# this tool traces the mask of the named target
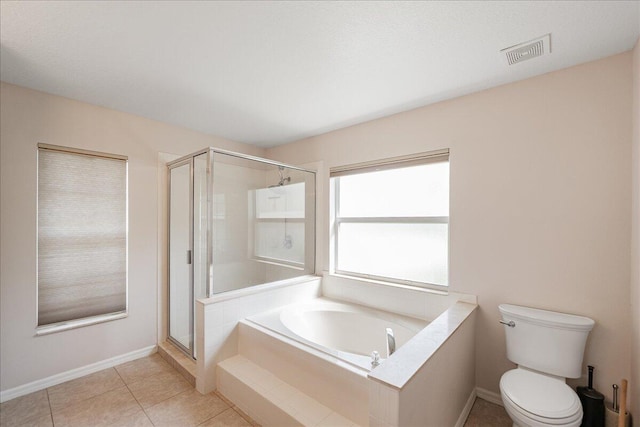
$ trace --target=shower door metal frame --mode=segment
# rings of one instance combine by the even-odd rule
[[[167,339],[190,357],[195,359],[194,330],[195,313],[193,308],[194,304],[194,282],[193,259],[193,205],[194,199],[193,190],[194,168],[193,156],[189,158],[181,158],[167,164],[168,171],[167,178],[168,203],[167,222]],[[189,276],[188,280],[189,284],[189,348],[185,347],[181,342],[171,336],[171,187],[171,169],[189,165],[189,239],[187,256],[189,261]]]
[[[167,163],[169,170],[177,166],[187,163],[191,163],[190,192],[191,237],[191,250],[193,256],[193,210],[194,196],[193,192],[194,172],[194,159],[203,154],[207,154],[206,164],[207,186],[207,242],[206,246],[207,254],[207,286],[206,284],[207,293],[206,297],[211,297],[213,293],[212,273],[211,268],[213,264],[213,221],[212,217],[213,213],[213,154],[216,150],[210,147],[205,148],[174,160]],[[192,300],[193,298],[193,288],[194,284],[193,275],[193,262],[191,269],[192,279]],[[169,243],[167,249],[171,249]],[[167,226],[170,227],[170,221]]]

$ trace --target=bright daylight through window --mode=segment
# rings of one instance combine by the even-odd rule
[[[334,267],[335,273],[421,286],[448,286],[449,165],[447,150],[405,160],[332,170],[332,181],[334,193]]]

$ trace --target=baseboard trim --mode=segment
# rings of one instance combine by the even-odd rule
[[[504,406],[500,394],[478,387],[476,387],[475,391],[476,391],[477,398],[478,397],[491,403],[498,404],[496,405]]]
[[[153,345],[135,351],[117,356],[88,365],[61,373],[6,390],[0,392],[0,403],[44,389],[71,380],[105,369],[115,366],[119,364],[145,357],[157,352],[157,346]]]
[[[477,393],[475,387],[471,393],[454,427],[463,427],[470,413],[476,398]]]

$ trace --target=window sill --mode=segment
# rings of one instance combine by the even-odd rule
[[[125,318],[129,315],[127,311],[112,313],[80,319],[72,320],[46,325],[36,327],[36,331],[35,336],[42,336],[50,334],[78,328]]]

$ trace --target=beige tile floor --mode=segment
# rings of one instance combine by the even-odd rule
[[[201,395],[172,367],[158,355],[154,355],[120,365],[0,404],[0,423],[1,427],[18,426],[29,426],[82,427],[86,426],[133,427],[158,426],[177,427],[199,426],[216,427],[251,427],[256,425],[229,402],[216,393]]]
[[[157,354],[129,362],[0,404],[0,427],[16,426],[95,427],[101,426],[118,427],[144,427],[148,426],[187,427],[191,426],[212,427],[257,427],[255,423],[230,402],[216,392],[202,396],[171,366]],[[465,427],[490,427],[510,426],[511,422],[502,407],[477,399]]]

